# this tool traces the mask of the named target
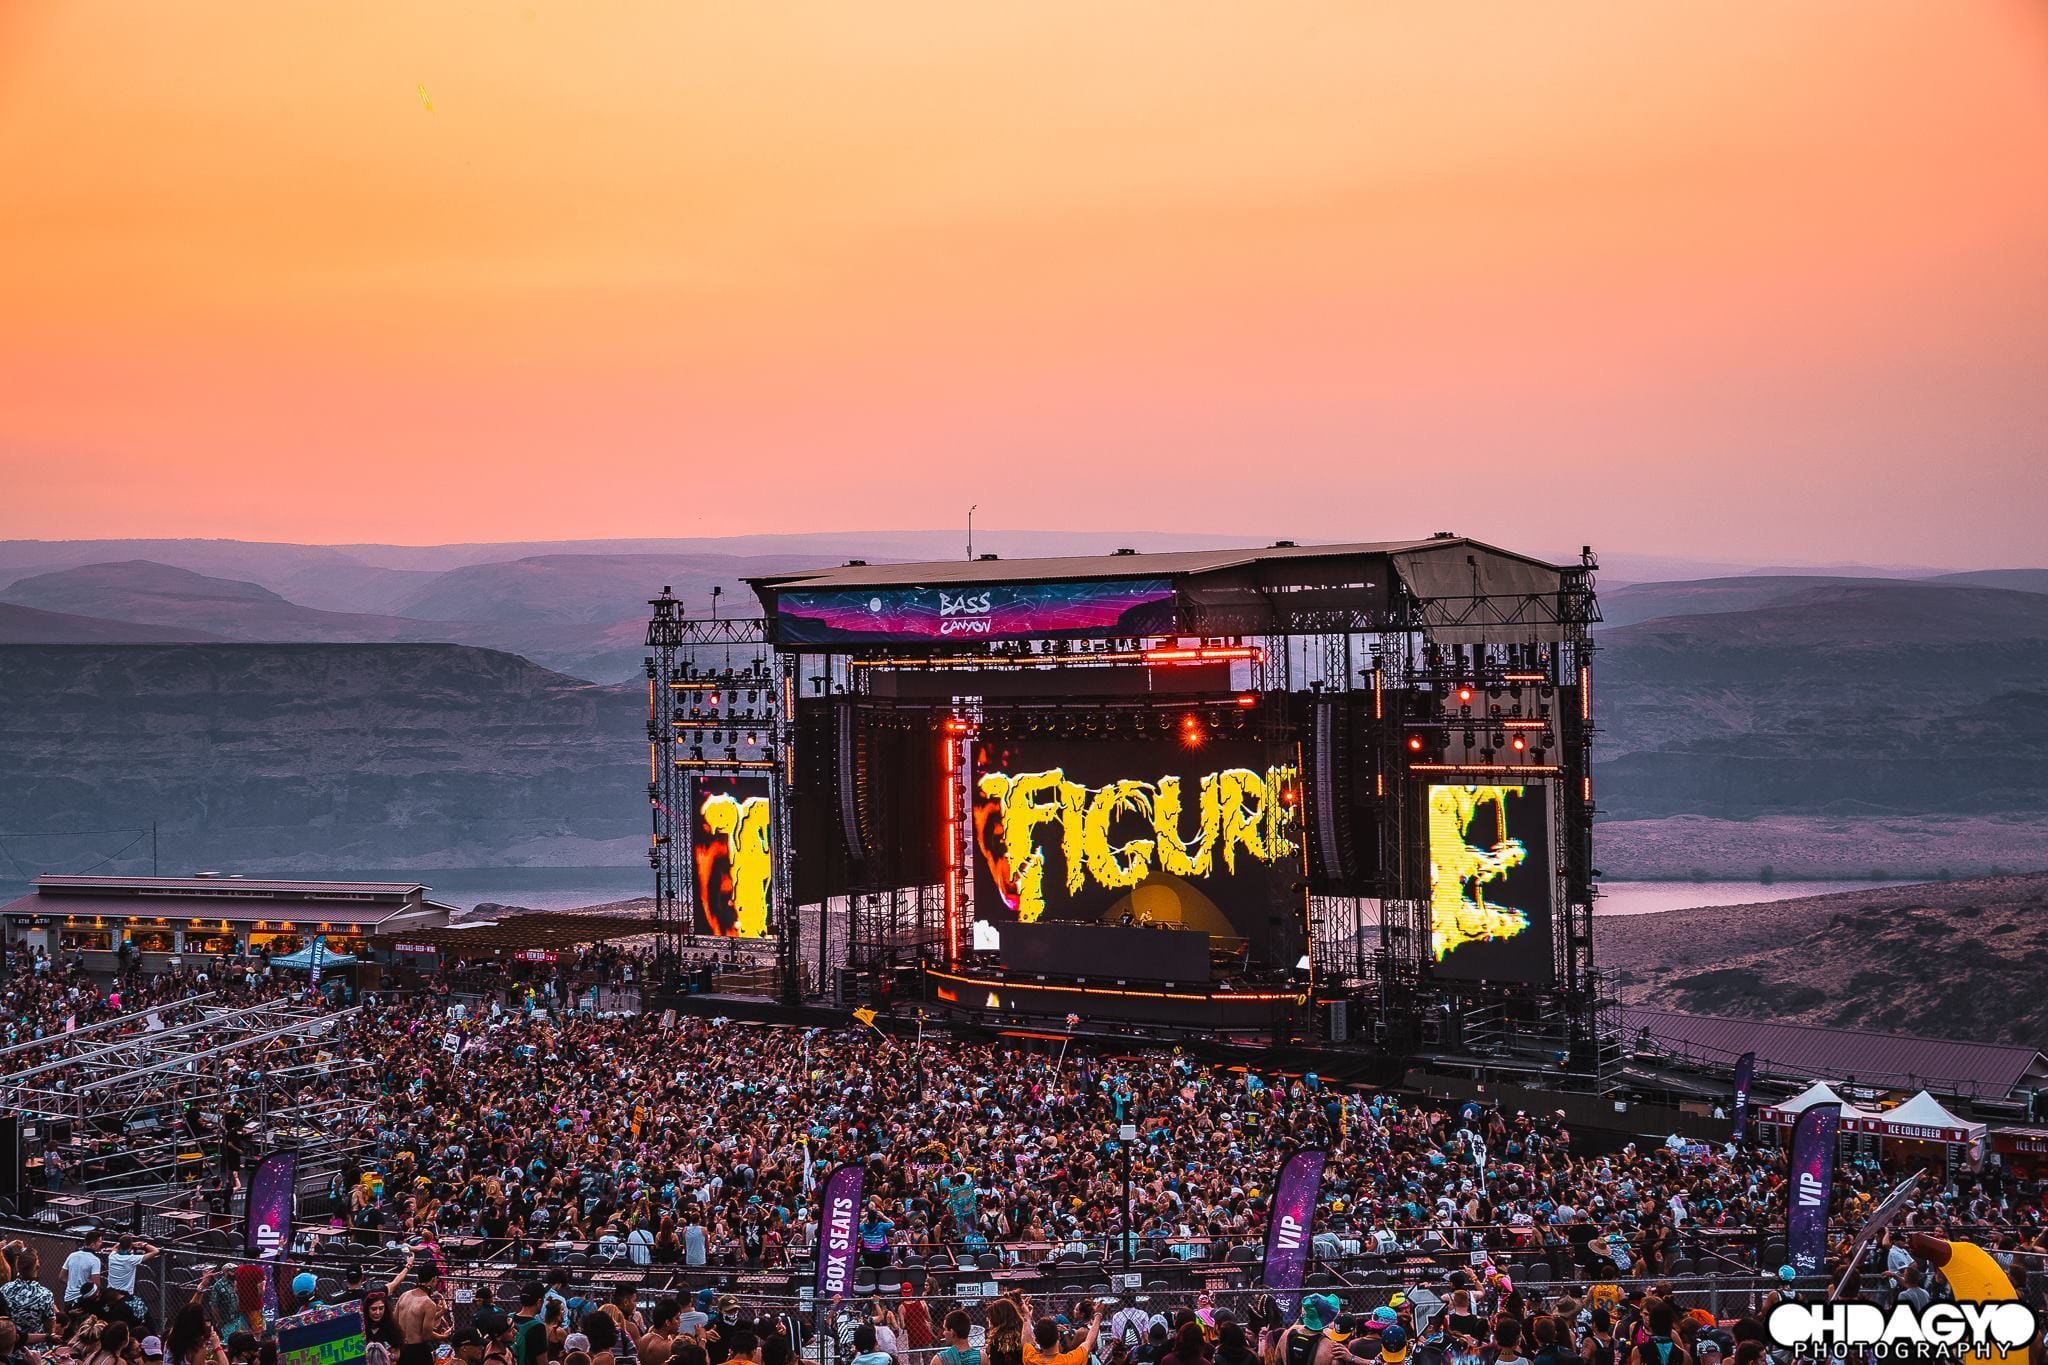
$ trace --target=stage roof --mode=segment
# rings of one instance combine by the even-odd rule
[[[1593,608],[1576,565],[1562,566],[1458,536],[1440,533],[1424,539],[1059,557],[848,565],[748,578],[770,620],[770,636],[780,647],[883,644],[948,633],[903,624],[904,616],[954,614],[958,604],[934,603],[940,594],[987,587],[1038,598],[1074,584],[1110,584],[1108,591],[1065,594],[1095,601],[1096,614],[1043,613],[1050,634],[1228,636],[1424,630],[1444,644],[1539,642],[1562,638],[1590,624]],[[1034,633],[1027,624],[975,632],[976,639],[1022,638]],[[1111,622],[1091,627],[1076,620]]]
[[[1558,566],[1459,537],[1363,543],[1291,545],[1064,557],[966,560],[856,565],[797,571],[746,580],[756,588],[830,590],[901,586],[1006,584],[1024,581],[1068,581],[1144,577],[1172,577],[1210,573],[1274,561],[1391,556],[1413,551],[1471,548],[1558,572]]]
[[[484,950],[560,949],[657,933],[657,927],[651,918],[595,913],[539,912],[418,931],[399,929],[385,936],[405,941],[431,944],[450,953]]]

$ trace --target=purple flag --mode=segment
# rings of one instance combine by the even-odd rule
[[[245,1247],[249,1254],[267,1257],[278,1255],[291,1241],[293,1230],[294,1200],[297,1152],[276,1152],[267,1157],[256,1167],[249,1184],[246,1211]]]
[[[1264,1267],[1264,1281],[1284,1314],[1291,1319],[1295,1311],[1310,1255],[1311,1226],[1327,1153],[1318,1148],[1296,1152],[1281,1169],[1272,1200]]]
[[[1733,1141],[1737,1146],[1744,1142],[1747,1132],[1749,1113],[1749,1097],[1753,1079],[1756,1055],[1752,1050],[1739,1058],[1734,1071]]]
[[[842,1164],[833,1170],[824,1183],[821,1206],[816,1292],[821,1307],[833,1297],[851,1292],[858,1242],[859,1220],[864,1188],[864,1167]]]
[[[1796,1122],[1791,1151],[1787,1247],[1791,1266],[1801,1276],[1819,1274],[1824,1267],[1828,1218],[1837,1135],[1841,1114],[1840,1104],[1815,1104],[1802,1111]]]

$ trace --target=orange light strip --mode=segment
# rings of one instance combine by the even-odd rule
[[[957,746],[952,740],[942,740],[941,745],[944,760],[945,822],[943,833],[945,856],[946,960],[950,966],[959,960],[958,918],[959,914],[958,873],[958,761]],[[949,733],[956,722],[949,720],[947,726]]]
[[[1207,1001],[1222,1003],[1273,1003],[1285,1001],[1300,1003],[1306,999],[1306,994],[1282,993],[1249,993],[1227,992],[1213,994],[1133,990],[1125,988],[1070,986],[1020,982],[1006,979],[980,978],[928,969],[927,975],[956,983],[1000,992],[1022,990],[1058,993],[1166,1000]]]
[[[1581,711],[1582,720],[1590,721],[1590,665],[1582,664],[1579,671],[1579,680]]]
[[[1374,716],[1376,720],[1384,718],[1383,691],[1383,679],[1382,670],[1376,666],[1372,671],[1372,681],[1374,701]]]
[[[1548,681],[1547,675],[1540,673],[1509,673],[1504,676],[1504,681],[1523,683],[1544,683]]]
[[[1512,772],[1553,775],[1561,773],[1561,767],[1554,765],[1517,765],[1495,764],[1488,765],[1472,764],[1465,765],[1447,764],[1411,764],[1409,770],[1421,772],[1474,773],[1507,773]]]
[[[753,760],[749,759],[735,760],[719,759],[676,759],[673,765],[679,769],[702,770],[728,770],[733,769],[774,771],[777,765],[774,759]]]

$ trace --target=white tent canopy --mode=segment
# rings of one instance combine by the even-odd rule
[[[1841,1106],[1843,1120],[1862,1119],[1873,1119],[1879,1116],[1876,1111],[1866,1110],[1846,1100],[1825,1082],[1816,1081],[1800,1094],[1771,1106],[1781,1114],[1795,1115],[1816,1104],[1836,1104]]]
[[[1927,1091],[1923,1090],[1903,1103],[1876,1116],[1888,1127],[1908,1125],[1929,1129],[1958,1130],[1967,1133],[1969,1141],[1982,1140],[1988,1131],[1987,1124],[1968,1122],[1951,1112]]]

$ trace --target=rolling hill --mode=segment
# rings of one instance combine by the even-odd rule
[[[638,856],[646,838],[644,695],[632,687],[606,688],[556,674],[512,655],[453,645],[175,644],[171,645],[0,646],[0,774],[0,829],[22,834],[160,822],[164,854],[173,866],[226,866],[251,873],[329,873],[351,867],[453,867],[531,862],[612,864]]]
[[[1603,936],[1599,954],[1625,1002],[1691,1012],[2048,1048],[2048,999],[2038,987],[2048,968],[2048,874],[1876,889],[1762,904],[1678,911],[1630,918],[1627,932]]]
[[[377,642],[420,638],[425,623],[354,613],[326,611],[299,605],[256,583],[210,576],[145,559],[85,565],[20,579],[0,592],[0,602],[160,627],[197,629],[216,638],[284,642]]]
[[[222,638],[202,631],[177,627],[161,627],[44,610],[0,601],[0,644],[158,643],[207,641]]]

